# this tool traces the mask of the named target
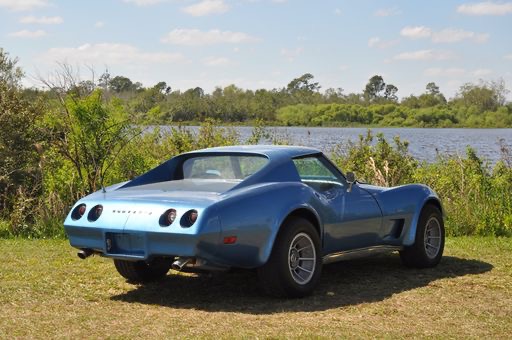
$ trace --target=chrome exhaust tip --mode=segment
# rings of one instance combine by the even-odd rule
[[[191,260],[191,258],[178,258],[177,260],[172,263],[171,268],[177,271],[181,271]]]
[[[78,257],[83,260],[92,255],[93,255],[93,251],[90,249],[81,249],[77,254]]]

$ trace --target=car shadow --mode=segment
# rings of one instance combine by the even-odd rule
[[[340,262],[324,266],[320,281],[313,295],[302,299],[278,299],[264,296],[258,287],[257,274],[253,271],[237,271],[215,274],[202,274],[189,276],[172,274],[160,281],[144,285],[136,285],[132,291],[111,297],[112,300],[165,306],[175,308],[235,312],[253,314],[265,314],[282,312],[319,311],[371,302],[381,301],[395,294],[425,286],[439,279],[457,277],[488,272],[494,267],[490,264],[482,261],[445,256],[437,267],[426,269],[409,269],[402,266],[396,253],[362,259]]]

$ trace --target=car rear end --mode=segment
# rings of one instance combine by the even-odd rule
[[[64,222],[65,229],[72,246],[80,249],[79,256],[83,258],[94,253],[113,258],[131,260],[146,260],[159,256],[184,256],[188,257],[197,256],[213,258],[220,233],[220,223],[211,210],[210,206],[217,200],[216,195],[211,193],[198,194],[197,191],[192,199],[186,200],[187,193],[182,193],[180,200],[164,195],[157,197],[148,193],[131,196],[110,198],[95,194],[80,201],[74,206]],[[197,196],[203,197],[198,200]]]

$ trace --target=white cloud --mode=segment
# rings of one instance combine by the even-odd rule
[[[207,31],[203,31],[196,29],[174,29],[161,39],[162,42],[166,43],[182,45],[195,46],[212,45],[216,44],[229,43],[233,44],[255,42],[260,40],[243,32],[221,31],[217,29]]]
[[[386,8],[384,9],[377,9],[379,10],[375,11],[374,16],[380,17],[384,17],[400,15],[402,13],[399,9],[395,8]]]
[[[508,60],[512,60],[512,54],[508,54],[510,55],[506,55],[505,54],[504,59]]]
[[[399,42],[399,40],[390,40],[388,41],[382,40],[378,37],[371,37],[368,42],[368,46],[372,48],[375,47],[380,49],[384,49],[397,45]]]
[[[15,11],[26,11],[33,10],[39,8],[48,6],[48,0],[0,0],[0,7],[2,7]]]
[[[157,4],[166,1],[164,0],[123,0],[124,2],[129,3],[135,4],[137,6],[141,6],[141,7],[145,6],[149,6]]]
[[[340,15],[342,14],[342,10],[338,8],[337,7],[334,11],[335,14],[339,16]]]
[[[117,65],[121,64],[126,65],[135,64],[173,63],[186,61],[182,54],[176,53],[154,52],[154,53],[142,51],[135,47],[128,44],[106,43],[100,43],[98,44],[85,44],[78,47],[71,47],[51,48],[42,55],[41,59],[51,62],[60,61],[65,61],[69,63],[86,64],[106,64]]]
[[[496,3],[491,1],[482,2],[469,4],[463,4],[457,7],[457,12],[462,14],[478,16],[485,15],[489,15],[500,16],[512,13],[512,2],[504,2]]]
[[[493,73],[493,71],[489,69],[477,69],[472,71],[468,71],[462,68],[439,68],[435,67],[433,68],[429,68],[423,71],[424,76],[433,77],[455,78],[468,77],[482,77],[487,76]]]
[[[221,66],[226,66],[230,64],[230,60],[228,58],[222,57],[208,57],[203,60],[203,61],[206,66],[210,66],[214,67]]]
[[[8,34],[8,36],[12,37],[21,38],[37,38],[42,37],[46,35],[46,32],[43,30],[29,31],[31,30],[20,30],[22,31],[13,32]]]
[[[406,26],[400,31],[400,35],[404,36],[405,37],[413,39],[428,38],[430,37],[432,33],[431,29],[425,26]]]
[[[229,10],[229,6],[222,0],[204,0],[200,2],[186,7],[182,9],[184,12],[193,16],[204,16],[214,14],[221,14],[226,12]]]
[[[441,60],[448,60],[453,59],[456,57],[453,53],[448,51],[426,50],[417,50],[419,51],[405,52],[401,53],[393,57],[394,60],[412,60],[410,61],[416,60],[420,61]]]
[[[464,76],[466,74],[466,70],[462,68],[429,68],[425,70],[424,70],[423,74],[426,76],[433,77],[450,77],[448,78]]]
[[[60,24],[63,22],[63,18],[59,16],[49,17],[44,16],[40,17],[30,16],[25,16],[20,19],[20,23],[29,24],[45,24],[49,25],[54,24]]]
[[[95,28],[101,28],[105,26],[105,23],[102,21],[97,21],[94,25]]]
[[[494,72],[490,69],[477,69],[472,72],[472,75],[476,77],[481,77],[489,75],[493,73]]]
[[[299,48],[292,49],[282,48],[280,52],[281,55],[285,57],[288,61],[292,62],[299,56],[304,52],[304,49],[301,47],[297,47]]]
[[[460,29],[450,28],[446,28],[440,31],[432,31],[429,27],[423,26],[407,26],[402,29],[400,33],[402,36],[413,39],[431,38],[432,42],[437,43],[453,43],[462,41],[467,40],[478,43],[482,43],[487,41],[489,37],[489,34],[483,33],[476,33],[471,31],[467,31]]]
[[[435,43],[448,43],[459,42],[464,40],[468,40],[479,43],[482,43],[487,41],[489,37],[489,34],[480,34],[473,32],[460,29],[447,28],[432,34],[432,41]]]

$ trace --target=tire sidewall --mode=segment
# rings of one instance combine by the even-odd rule
[[[432,205],[427,205],[421,213],[416,233],[415,246],[417,253],[421,254],[421,260],[424,264],[425,267],[432,267],[438,264],[442,257],[444,249],[445,239],[445,234],[444,221],[441,213],[439,209]],[[437,255],[433,258],[431,258],[427,255],[425,247],[425,230],[427,226],[427,222],[433,218],[435,218],[439,224],[440,228],[440,248]]]
[[[317,231],[309,221],[301,218],[292,218],[283,225],[284,228],[277,238],[274,249],[277,262],[279,269],[277,274],[284,289],[287,295],[298,297],[307,295],[311,293],[315,287],[321,274],[322,265],[321,252],[321,242]],[[316,258],[315,268],[313,275],[307,283],[302,285],[296,282],[293,278],[289,268],[289,249],[292,241],[299,233],[305,233],[312,239],[315,248]]]

